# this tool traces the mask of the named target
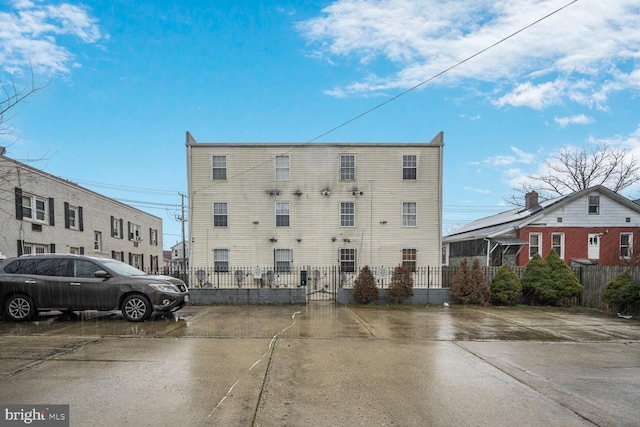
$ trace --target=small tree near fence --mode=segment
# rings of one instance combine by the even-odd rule
[[[471,270],[469,268],[467,258],[464,258],[460,264],[458,270],[454,276],[451,286],[451,295],[454,301],[464,304],[475,304],[486,305],[490,302],[491,296],[491,291],[484,278],[484,275],[480,266],[478,259],[474,259]]]
[[[517,274],[506,265],[503,265],[495,275],[491,283],[491,299],[494,304],[502,304],[511,305],[516,303],[522,298],[522,285]]]
[[[393,271],[390,285],[386,293],[386,299],[391,302],[398,303],[404,303],[405,300],[413,295],[413,278],[410,270],[407,266],[399,265]]]
[[[636,283],[632,277],[627,273],[623,273],[619,275],[612,281],[608,283],[602,296],[602,300],[608,303],[612,310],[622,314],[633,311],[634,307],[640,306],[640,284]]]
[[[377,287],[375,278],[369,266],[365,266],[359,272],[354,282],[354,288],[351,296],[360,303],[367,304],[376,300],[379,298],[379,291]]]

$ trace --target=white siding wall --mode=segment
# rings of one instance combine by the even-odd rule
[[[229,266],[273,265],[274,249],[292,249],[294,266],[321,266],[338,264],[339,248],[356,248],[358,256],[357,266],[393,266],[402,262],[402,248],[417,249],[418,266],[440,266],[441,212],[441,178],[442,144],[321,144],[299,145],[267,144],[192,144],[187,146],[189,177],[190,237],[192,245],[191,267],[213,267],[213,248],[229,249]],[[340,181],[340,154],[356,155],[356,181]],[[275,227],[275,201],[288,201],[291,205],[291,227]],[[274,157],[283,154],[290,154],[290,181],[275,181]],[[416,154],[418,162],[418,180],[402,180],[402,157],[407,154]],[[340,202],[356,201],[355,227],[340,227]],[[212,180],[212,155],[227,155],[227,181]],[[228,202],[228,227],[213,227],[213,202]],[[417,202],[417,227],[402,227],[402,202]],[[321,193],[326,187],[332,192],[328,197]],[[280,195],[270,195],[269,190],[278,190]]]
[[[0,157],[0,219],[0,250],[4,256],[16,256],[18,252],[18,241],[49,246],[54,244],[56,253],[69,253],[72,248],[82,248],[85,255],[105,257],[111,257],[112,251],[124,252],[124,261],[128,262],[130,253],[143,255],[143,268],[151,268],[151,256],[157,257],[160,267],[162,263],[162,219],[123,204],[5,157]],[[21,189],[22,193],[53,200],[53,209],[54,225],[50,225],[49,221],[41,222],[16,219],[16,187]],[[83,231],[65,228],[65,202],[72,206],[82,207]],[[128,239],[127,230],[128,221],[140,226],[142,240],[136,244]],[[123,221],[123,239],[118,239],[111,236],[111,215]],[[101,232],[102,241],[101,250],[94,250],[94,231]],[[150,229],[157,230],[157,245],[152,245],[150,241]],[[51,214],[47,204],[47,215]]]
[[[640,226],[640,213],[637,212],[614,200],[600,193],[594,191],[569,203],[565,206],[545,216],[536,223],[543,223],[547,226],[554,227],[636,227]],[[600,211],[599,215],[588,215],[588,202],[589,196],[600,196]],[[562,218],[562,222],[558,222],[558,218]],[[626,218],[630,218],[630,222],[626,222]]]

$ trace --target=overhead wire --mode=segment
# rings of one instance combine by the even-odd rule
[[[451,66],[441,71],[413,86],[361,113],[351,118],[305,142],[282,153],[288,154],[309,144],[345,126],[375,111],[405,95],[415,90],[486,52],[534,26],[574,4],[579,0],[573,0],[568,3],[558,8],[490,45],[463,59]],[[250,172],[272,162],[272,158],[247,169],[227,178],[227,181]],[[209,188],[221,184],[215,182],[205,188]]]

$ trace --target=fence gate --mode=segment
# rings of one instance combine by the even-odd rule
[[[320,268],[310,268],[301,272],[301,278],[306,281],[307,297],[307,301],[337,301],[337,284],[338,280],[336,267],[322,267]]]

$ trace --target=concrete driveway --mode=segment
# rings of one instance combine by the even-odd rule
[[[69,404],[71,426],[327,426],[368,425],[383,426],[640,426],[640,321],[617,318],[584,309],[431,307],[348,307],[316,302],[307,306],[189,306],[169,318],[156,318],[140,324],[126,322],[119,314],[87,312],[72,320],[48,313],[34,322],[20,324],[0,322],[0,404]]]

